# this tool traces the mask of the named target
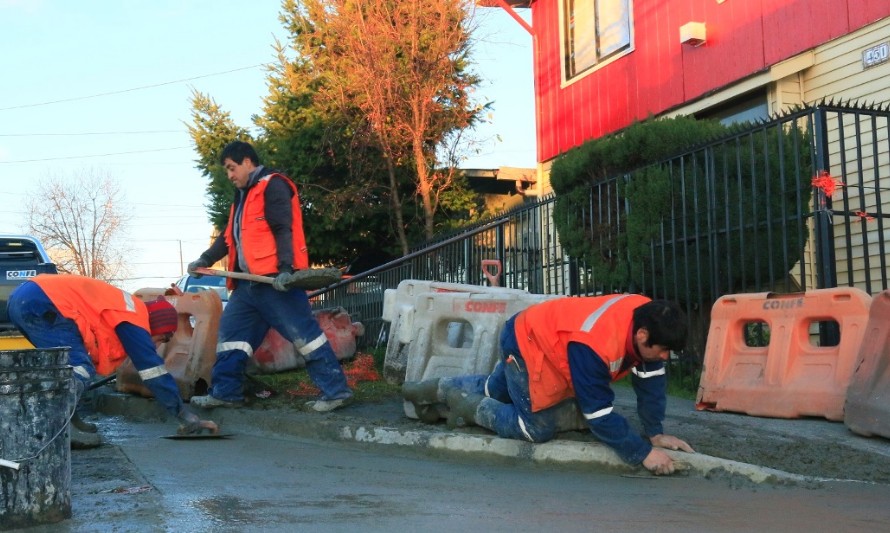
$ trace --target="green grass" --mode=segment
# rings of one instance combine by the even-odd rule
[[[314,386],[305,369],[298,369],[270,374],[252,374],[246,383],[246,395],[249,403],[271,408],[276,407],[300,408],[304,402],[312,399],[316,396],[307,390]],[[377,402],[400,396],[400,387],[386,382],[382,377],[385,348],[370,352],[374,360],[374,368],[380,376],[380,380],[372,381],[360,381],[354,386],[355,400],[363,402]],[[343,369],[348,372],[355,359],[342,361]],[[257,393],[267,391],[273,393],[267,398],[258,398]],[[364,354],[360,351],[356,356]]]

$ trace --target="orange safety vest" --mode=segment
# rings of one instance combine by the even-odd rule
[[[38,285],[64,317],[73,320],[77,326],[87,351],[96,367],[97,373],[101,375],[112,374],[128,355],[113,328],[126,321],[150,332],[149,316],[147,308],[141,300],[126,292],[102,281],[78,275],[59,274],[55,275],[38,275],[30,280]]]
[[[241,217],[241,251],[247,264],[249,273],[263,275],[278,272],[278,262],[277,249],[274,236],[265,218],[265,191],[271,178],[280,177],[290,186],[293,192],[291,203],[293,216],[292,229],[294,263],[292,267],[297,270],[309,268],[308,250],[303,230],[302,213],[297,188],[293,182],[281,174],[273,173],[262,177],[248,192],[243,202]],[[230,207],[229,223],[224,236],[228,247],[228,271],[236,271],[236,256],[232,222],[235,215],[235,204]],[[227,284],[231,284],[230,289],[234,288],[231,278]]]
[[[514,323],[516,339],[529,373],[529,388],[533,411],[541,411],[575,395],[568,360],[568,343],[579,342],[591,348],[607,365],[614,381],[624,376],[633,365],[624,365],[625,356],[634,356],[632,345],[633,310],[650,301],[647,297],[629,294],[594,297],[562,298],[545,302],[529,307],[518,315]]]

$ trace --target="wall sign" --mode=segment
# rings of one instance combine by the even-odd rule
[[[862,61],[864,69],[870,68],[890,60],[890,42],[885,42],[864,50],[862,53]]]

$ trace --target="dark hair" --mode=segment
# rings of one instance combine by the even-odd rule
[[[245,158],[250,159],[255,166],[259,166],[259,158],[255,150],[251,144],[241,141],[234,141],[226,145],[220,155],[219,160],[220,164],[225,164],[225,159],[230,159],[237,164],[242,164]]]
[[[635,309],[633,315],[634,333],[641,328],[645,328],[648,332],[648,346],[659,345],[674,351],[680,351],[685,347],[688,331],[688,322],[685,315],[678,305],[673,302],[665,300],[654,300]]]

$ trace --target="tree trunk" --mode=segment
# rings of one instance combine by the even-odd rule
[[[398,184],[394,167],[391,155],[387,150],[383,150],[384,158],[386,162],[391,192],[390,196],[390,200],[394,213],[396,230],[403,256],[408,255],[409,251],[408,241],[406,236],[403,218],[402,207],[398,190]]]
[[[433,240],[434,235],[434,217],[435,211],[432,200],[432,184],[430,180],[426,157],[420,140],[415,139],[413,148],[418,182],[418,188],[421,198],[424,216],[424,234],[427,241]]]

